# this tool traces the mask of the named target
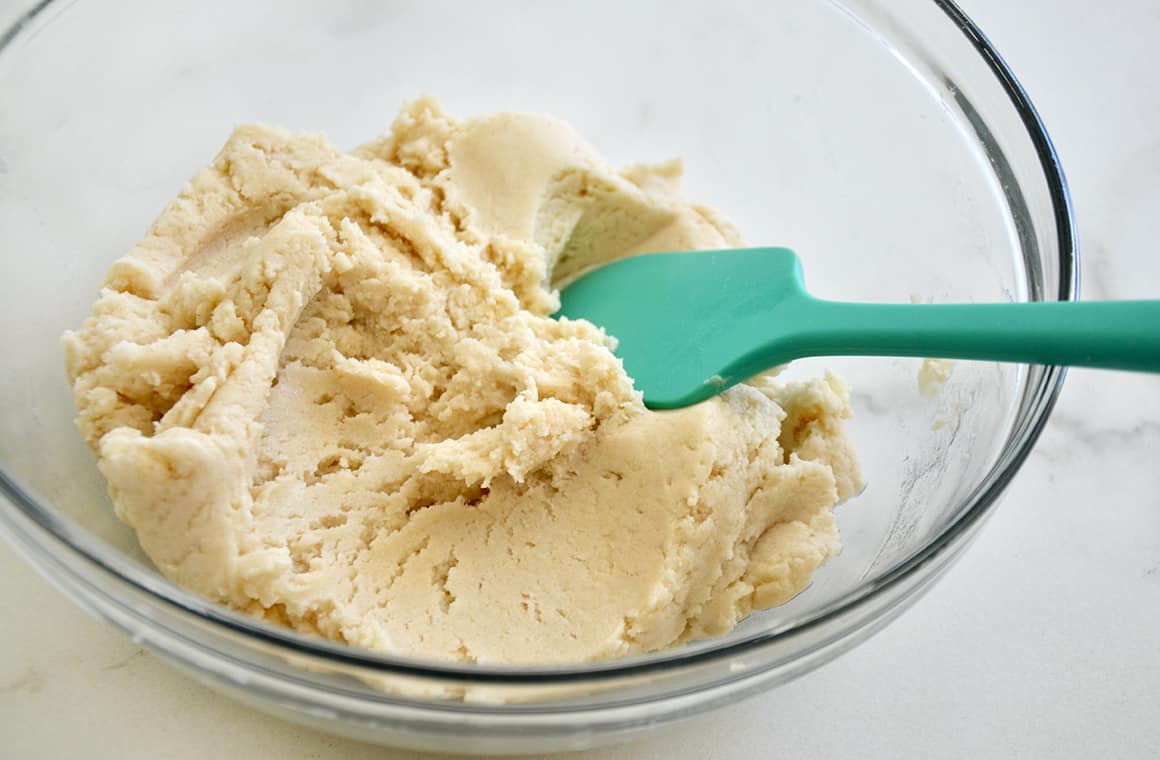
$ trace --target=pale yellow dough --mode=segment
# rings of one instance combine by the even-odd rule
[[[797,385],[762,377],[691,409],[647,412],[603,334],[590,324],[550,319],[559,299],[551,284],[598,263],[647,250],[739,246],[738,233],[716,213],[681,200],[678,163],[612,170],[567,125],[544,116],[505,114],[457,122],[425,99],[405,108],[389,135],[347,154],[320,138],[259,126],[239,127],[214,161],[167,207],[144,240],[112,268],[90,318],[64,340],[81,430],[98,455],[116,509],[161,571],[185,587],[249,613],[352,645],[422,657],[485,663],[564,663],[651,651],[726,631],[752,610],[782,603],[806,587],[814,570],[839,549],[832,508],[860,487],[857,464],[842,427],[849,408],[844,383],[832,376]]]
[[[918,375],[918,386],[921,394],[928,398],[936,397],[948,381],[954,368],[954,361],[945,359],[925,358],[921,366]]]

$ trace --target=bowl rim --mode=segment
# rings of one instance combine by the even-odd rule
[[[958,515],[934,538],[886,572],[810,612],[774,628],[752,634],[740,640],[708,644],[691,652],[679,649],[573,665],[533,666],[464,665],[363,650],[308,636],[246,616],[187,591],[143,567],[100,546],[101,542],[41,506],[37,500],[0,467],[0,493],[17,508],[16,521],[0,499],[0,524],[38,550],[48,552],[45,544],[71,552],[90,569],[151,598],[178,614],[189,614],[246,638],[303,657],[320,658],[334,665],[363,668],[378,674],[506,685],[543,685],[630,677],[704,664],[762,649],[793,636],[823,627],[900,586],[924,566],[952,550],[988,514],[1032,450],[1056,402],[1066,374],[1064,367],[1044,366],[1036,384],[1028,382],[1021,405],[1030,411],[1014,424],[1003,452],[964,504]],[[1014,73],[980,28],[951,0],[930,0],[969,41],[997,80],[1018,115],[1036,153],[1050,197],[1059,254],[1059,285],[1056,296],[1060,301],[1079,300],[1079,250],[1070,192],[1057,152],[1035,107]],[[73,4],[65,0],[39,0],[0,34],[0,56],[50,9],[61,9]]]

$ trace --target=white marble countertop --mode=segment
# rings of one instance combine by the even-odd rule
[[[595,758],[908,757],[1159,757],[1160,738],[1160,377],[1073,370],[1048,429],[999,510],[965,558],[912,610],[857,650],[786,687],[671,729],[659,738],[575,757]],[[393,758],[406,754],[352,743],[266,717],[206,690],[144,652],[108,626],[87,617],[0,545],[0,724],[3,757],[232,758]],[[1052,132],[1072,184],[1082,240],[1084,292],[1088,298],[1159,297],[1160,119],[1160,7],[1149,0],[1128,0],[1098,8],[1082,0],[1010,3],[999,0],[963,0],[1019,74]]]

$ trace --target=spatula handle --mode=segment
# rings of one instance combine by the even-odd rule
[[[1160,300],[1085,302],[1049,302],[943,305],[891,305],[846,303],[807,298],[808,319],[802,319],[809,326],[793,341],[801,356],[860,355],[930,357],[1010,361],[1051,365],[1069,365],[1153,372],[1160,372]]]

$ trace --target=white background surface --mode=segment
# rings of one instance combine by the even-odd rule
[[[858,650],[788,686],[674,728],[657,738],[573,758],[931,757],[1160,757],[1160,377],[1073,370],[1048,429],[995,516],[966,556],[916,607]],[[0,544],[0,756],[7,758],[396,758],[405,754],[339,740],[266,717],[218,696],[176,673],[110,628],[89,619]],[[1085,1],[962,0],[1027,86],[1055,140],[1071,182],[1080,223],[1085,298],[1160,298],[1160,6],[1152,0],[1125,0],[1100,7]]]

